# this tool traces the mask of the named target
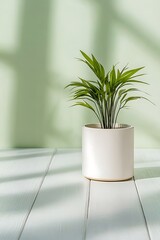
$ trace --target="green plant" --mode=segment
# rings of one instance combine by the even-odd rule
[[[94,112],[97,117],[102,128],[115,128],[115,124],[116,124],[119,113],[122,109],[126,108],[128,103],[135,100],[140,99],[144,99],[149,100],[143,96],[135,95],[135,92],[143,92],[132,85],[137,84],[148,84],[143,81],[137,80],[137,78],[145,74],[137,74],[143,67],[138,68],[129,70],[126,66],[121,70],[117,69],[114,65],[112,68],[107,74],[105,70],[100,62],[98,62],[94,55],[89,56],[82,51],[80,51],[84,59],[79,59],[89,67],[96,76],[96,80],[86,80],[82,78],[79,78],[79,81],[74,81],[65,87],[70,87],[72,91],[71,92],[72,100],[76,101],[73,106],[78,105],[85,107],[89,109]]]

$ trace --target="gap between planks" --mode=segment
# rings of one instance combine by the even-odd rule
[[[83,240],[86,240],[87,228],[89,214],[89,210],[90,198],[91,182],[91,180],[87,179],[86,180],[88,186],[87,187],[86,202],[85,210],[84,225],[84,235]]]
[[[53,159],[57,152],[57,149],[53,150],[53,152],[51,156],[51,158],[47,167],[43,176],[42,175],[42,179],[41,181],[37,192],[33,200],[33,202],[31,206],[30,210],[29,210],[23,225],[22,226],[21,231],[20,229],[20,233],[18,239],[19,240],[20,240],[21,237],[27,221],[32,210],[37,198],[42,186],[46,176],[48,172]]]
[[[145,223],[148,234],[149,240],[151,240],[151,238],[148,226],[147,221],[145,214],[145,213],[141,199],[139,194],[138,187],[136,183],[136,180],[134,176],[133,179],[135,187],[139,201],[142,211]]]

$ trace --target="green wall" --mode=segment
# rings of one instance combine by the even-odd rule
[[[134,67],[145,66],[145,73],[144,80],[148,81],[150,85],[147,90],[151,96],[150,98],[156,103],[156,107],[146,102],[136,102],[131,109],[121,113],[119,122],[129,123],[135,126],[135,147],[160,147],[160,127],[159,123],[160,113],[159,102],[160,104],[160,96],[159,92],[160,86],[160,32],[159,27],[160,17],[159,12],[160,4],[158,0],[144,0],[140,1],[136,0],[120,0],[122,1],[111,0],[0,0],[0,122],[0,148],[17,147],[77,147],[81,146],[81,127],[86,123],[97,121],[91,113],[79,107],[75,108],[70,107],[71,103],[68,100],[68,91],[64,89],[65,85],[79,76],[86,78],[91,76],[89,71],[79,62],[75,58],[80,56],[79,50],[82,49],[88,53],[92,53],[109,69],[112,65],[117,63],[120,67],[128,63],[130,67]]]

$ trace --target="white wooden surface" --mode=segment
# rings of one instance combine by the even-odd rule
[[[60,150],[56,151],[52,149],[27,149],[25,150],[12,150],[0,151],[0,240],[77,240],[160,240],[160,150],[136,150],[135,157],[135,179],[123,182],[106,182],[90,181],[82,177],[81,172],[81,150]]]
[[[149,240],[148,234],[145,223],[141,208],[135,187],[134,183],[133,181],[117,182],[108,183],[104,182],[96,182],[92,181],[91,186],[90,195],[89,214],[87,232],[87,240],[121,240],[119,239],[128,240]]]
[[[136,153],[136,158],[137,160],[135,164],[135,181],[139,194],[147,223],[150,236],[152,240],[159,240],[160,238],[160,150],[158,149],[149,149],[147,150],[138,150]]]
[[[0,151],[0,240],[17,240],[20,235],[31,208],[35,198],[50,162],[54,151],[52,150],[17,150],[11,151]]]
[[[81,156],[80,152],[75,151],[69,151],[65,150],[63,151],[59,151],[55,156],[53,160],[38,197],[26,224],[24,231],[21,237],[21,240],[35,239],[40,240],[80,240],[84,239],[85,231],[85,224],[87,201],[87,194],[89,185],[89,181],[81,177]]]

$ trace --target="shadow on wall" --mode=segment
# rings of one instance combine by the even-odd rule
[[[95,1],[97,7],[98,21],[96,26],[95,33],[94,43],[93,47],[95,54],[101,56],[103,62],[108,64],[108,59],[110,64],[112,61],[112,56],[114,53],[114,48],[112,48],[112,47],[114,43],[114,37],[115,29],[114,31],[115,24],[120,26],[122,28],[126,29],[128,33],[129,33],[140,42],[142,42],[147,48],[150,52],[159,58],[160,58],[160,44],[157,44],[156,40],[155,42],[152,36],[146,32],[133,20],[129,18],[120,12],[118,10],[115,1],[111,0],[105,1],[107,0],[101,0],[97,2],[96,0]]]
[[[14,112],[13,111],[12,133],[11,140],[13,147],[30,147],[44,146],[45,136],[46,98],[46,85],[48,78],[47,65],[48,41],[50,16],[51,0],[44,1],[42,0],[25,0],[23,7],[23,13],[21,19],[19,49],[12,55],[8,55],[0,51],[0,58],[12,67],[17,75],[16,82],[15,100],[13,104]]]
[[[15,98],[13,105],[14,114],[12,123],[12,133],[11,137],[12,147],[44,147],[49,133],[52,137],[56,139],[56,137],[64,144],[71,146],[74,139],[68,139],[70,138],[69,134],[60,133],[57,129],[54,123],[54,117],[58,110],[55,103],[55,106],[53,102],[53,115],[47,112],[47,91],[49,79],[49,73],[47,67],[49,47],[49,40],[50,20],[51,14],[50,10],[53,9],[54,0],[24,0],[23,9],[23,13],[21,19],[19,48],[13,55],[0,51],[0,59],[12,67],[17,75]],[[115,8],[115,2],[111,0],[94,1],[97,9],[96,13],[97,21],[94,31],[94,36],[92,49],[94,54],[104,63],[111,64],[114,48],[113,44],[114,36],[114,24],[117,22],[133,34],[139,41],[143,41],[148,47],[148,49],[153,51],[155,55],[160,52],[160,47],[150,39],[148,35],[143,33],[138,27],[128,19],[123,17]],[[61,76],[59,76],[59,81],[53,80],[53,94],[55,94],[58,89],[63,89],[63,85],[61,81]],[[87,119],[89,115],[82,116]],[[57,77],[54,75],[53,79]]]
[[[97,23],[95,27],[95,31],[93,48],[93,52],[96,56],[100,57],[101,61],[108,67],[110,64],[114,64],[112,60],[112,56],[115,55],[115,49],[114,36],[117,26],[125,30],[136,39],[137,39],[139,43],[143,43],[146,48],[147,46],[147,51],[151,53],[154,56],[160,59],[160,44],[157,44],[153,37],[151,37],[149,33],[145,32],[144,29],[139,26],[134,20],[129,18],[119,11],[116,5],[115,1],[111,0],[105,1],[107,0],[102,0],[98,1],[94,0],[97,8],[97,12],[98,18]],[[157,126],[153,124],[152,128],[147,127],[152,125],[151,121],[147,120],[147,124],[145,117],[141,116],[138,123],[145,133],[149,131],[149,135],[159,143],[160,137],[157,132]],[[87,113],[86,116],[87,119]]]
[[[45,121],[46,111],[45,113],[46,105],[46,83],[48,78],[47,65],[48,42],[50,9],[51,9],[51,0],[44,1],[42,0],[34,0],[36,1],[29,0],[25,1],[21,27],[20,46],[14,61],[15,67],[17,74],[17,87],[15,97],[15,117],[13,129],[13,133],[12,140],[14,147],[37,146],[43,146],[45,138]]]
[[[25,0],[23,5],[20,28],[19,45],[17,51],[13,54],[9,54],[0,50],[0,59],[13,68],[16,75],[16,81],[14,101],[12,105],[13,109],[12,122],[10,121],[12,131],[11,134],[11,147],[42,147],[46,146],[47,138],[48,137],[55,139],[53,142],[57,140],[63,144],[61,145],[71,144],[69,132],[65,134],[57,129],[56,125],[58,113],[57,102],[59,101],[57,96],[55,102],[51,103],[53,112],[51,113],[47,111],[47,100],[48,88],[52,88],[52,93],[56,96],[59,91],[64,91],[63,78],[58,74],[58,81],[55,73],[52,77],[54,83],[50,87],[50,74],[48,70],[49,49],[51,10],[53,8],[54,0]],[[63,116],[59,116],[59,118]]]
[[[96,7],[97,21],[95,28],[93,43],[93,46],[94,54],[100,58],[103,64],[107,63],[106,64],[106,66],[108,66],[113,62],[112,59],[112,58],[114,54],[114,46],[113,48],[114,42],[114,29],[113,27],[114,23],[114,19],[112,15],[112,13],[114,10],[114,5],[115,5],[113,0],[107,0],[109,1],[103,0],[96,1],[97,0],[94,1]],[[93,2],[92,0],[87,0],[90,1],[92,4]]]

